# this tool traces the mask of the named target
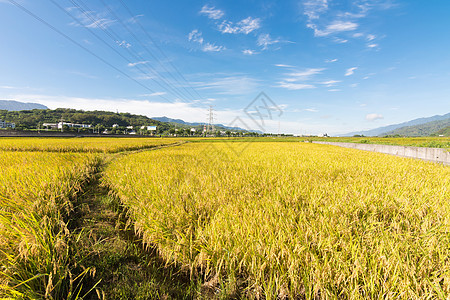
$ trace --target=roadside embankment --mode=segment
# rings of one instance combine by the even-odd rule
[[[440,148],[415,147],[405,146],[382,145],[380,144],[362,144],[356,143],[334,142],[329,142],[313,141],[313,143],[322,144],[326,144],[338,146],[347,148],[351,148],[368,151],[377,152],[393,155],[404,157],[420,159],[434,162],[438,163],[442,163],[446,165],[450,165],[450,153],[446,149]]]

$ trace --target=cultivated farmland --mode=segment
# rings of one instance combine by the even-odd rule
[[[2,268],[0,274],[0,296],[7,297],[32,299],[57,298],[75,298],[80,288],[79,283],[86,270],[74,274],[72,269],[76,255],[70,247],[74,237],[70,233],[68,228],[70,221],[69,217],[73,209],[73,198],[80,192],[82,185],[92,174],[100,162],[98,157],[92,154],[10,152],[0,151],[1,158],[0,163],[0,260]]]
[[[450,168],[438,164],[332,146],[273,139],[231,140],[196,139],[186,143],[176,139],[5,139],[1,139],[0,210],[0,296],[9,298],[88,299],[220,298],[271,299],[446,299],[450,292]]]
[[[450,202],[450,173],[449,168],[425,162],[321,145],[290,143],[217,143],[213,144],[190,144],[179,147],[127,156],[112,163],[105,171],[105,180],[130,211],[136,230],[148,244],[155,245],[166,261],[182,265],[194,276],[200,276],[213,287],[219,287],[222,295],[274,299],[278,297],[375,299],[384,298],[438,298],[450,294]]]
[[[181,142],[179,140],[167,138],[162,139],[160,138],[71,138],[4,138],[0,140],[0,150],[11,151],[35,151],[58,152],[86,152],[109,153],[115,153],[123,151],[139,150],[148,149],[160,146],[170,145]]]

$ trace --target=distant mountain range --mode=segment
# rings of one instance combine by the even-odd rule
[[[45,106],[37,103],[28,103],[20,102],[12,100],[0,100],[0,110],[15,111],[27,110],[38,109],[47,109],[49,108]]]
[[[446,127],[450,118],[450,113],[443,115],[436,115],[431,117],[421,118],[415,119],[410,121],[392,125],[386,126],[365,131],[352,132],[342,135],[343,136],[363,135],[366,136],[374,136],[391,135],[396,134],[410,136],[422,136],[429,135],[433,134],[442,129]],[[420,126],[425,124],[429,125]]]
[[[196,127],[203,126],[208,123],[185,122],[184,120],[178,119],[174,119],[163,116],[164,117],[152,117],[152,119],[162,122],[173,123],[171,124],[176,124],[188,127]],[[254,132],[262,134],[263,133],[262,131],[254,130],[249,130],[238,127],[231,127],[221,124],[214,124],[215,127],[220,130],[224,130],[243,131],[247,131]]]
[[[440,134],[447,135],[444,133],[440,133],[447,128],[450,128],[450,117],[444,120],[433,121],[418,125],[402,127],[389,132],[385,133],[385,135],[390,135],[413,136],[421,136],[440,135]]]
[[[207,124],[205,123],[195,123],[185,122],[184,120],[178,119],[174,119],[163,116],[164,117],[152,117],[153,120],[156,120],[162,122],[173,123],[186,125],[191,126],[197,126]]]

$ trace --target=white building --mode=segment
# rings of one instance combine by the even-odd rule
[[[42,126],[45,127],[49,127],[53,129],[60,129],[65,125],[72,128],[90,128],[93,126],[86,124],[78,124],[62,122],[58,122],[60,123],[43,123]]]
[[[15,128],[15,123],[11,123],[0,120],[0,128]]]
[[[67,122],[59,122],[58,125],[58,129],[60,129],[65,125],[72,128],[91,128],[91,125],[85,124],[65,123]]]

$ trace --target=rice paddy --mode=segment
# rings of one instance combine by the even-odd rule
[[[92,138],[0,138],[0,150],[9,151],[34,151],[57,152],[84,152],[107,153],[115,153],[125,151],[149,149],[151,148],[179,143],[179,140],[168,138],[107,138],[103,137],[97,138]]]
[[[0,165],[0,260],[1,264],[0,279],[0,296],[5,297],[33,299],[70,299],[75,297],[80,288],[78,284],[83,272],[74,275],[72,258],[76,256],[70,246],[74,237],[70,235],[69,226],[69,217],[73,209],[73,199],[81,189],[83,183],[91,176],[98,164],[98,158],[94,154],[9,152],[0,151],[1,158]]]
[[[87,243],[77,243],[83,230],[74,230],[70,224],[76,224],[78,199],[102,163],[101,183],[123,205],[128,221],[147,248],[154,248],[165,265],[176,267],[192,281],[200,283],[195,292],[186,291],[186,298],[304,299],[447,299],[450,293],[450,168],[433,163],[325,145],[262,139],[249,142],[229,142],[198,139],[196,143],[179,144],[177,139],[52,139],[1,139],[0,210],[0,296],[4,298],[43,299],[75,299],[88,295],[95,300],[95,271],[85,266]],[[153,151],[133,151],[157,148]],[[175,146],[158,149],[162,145]]]
[[[399,298],[416,299],[445,298],[450,292],[450,203],[450,170],[446,167],[419,161],[320,145],[292,143],[253,143],[247,146],[236,143],[215,143],[212,149],[202,143],[126,156],[114,162],[105,171],[105,180],[129,209],[137,231],[146,243],[157,246],[162,256],[169,262],[183,265],[194,276],[201,276],[204,281],[216,284],[222,296],[236,296],[252,298],[335,298],[360,299]],[[239,149],[245,146],[245,151],[239,153]]]

